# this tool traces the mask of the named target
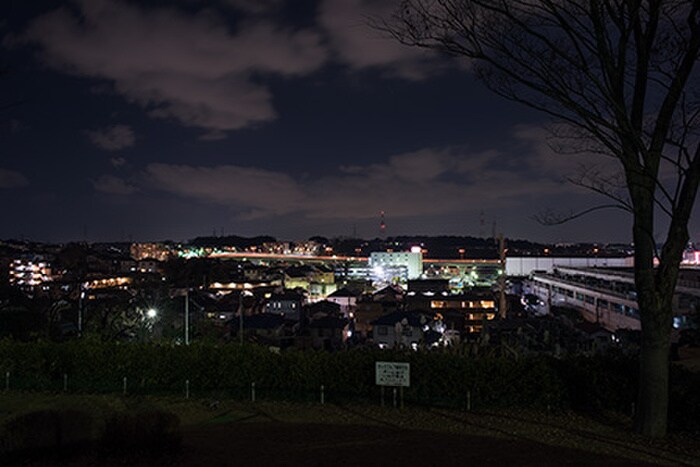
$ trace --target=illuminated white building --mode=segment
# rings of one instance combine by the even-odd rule
[[[423,272],[423,262],[422,253],[419,248],[415,248],[411,251],[397,252],[373,252],[370,254],[369,265],[373,279],[382,282],[391,282],[392,276],[398,276],[397,278],[403,281],[420,278]]]
[[[10,285],[25,287],[34,287],[53,280],[51,267],[50,263],[43,257],[37,256],[30,258],[26,258],[14,259],[10,265],[9,278]]]

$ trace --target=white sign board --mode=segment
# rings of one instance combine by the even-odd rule
[[[383,386],[406,387],[410,386],[410,363],[390,362],[378,362],[375,363],[375,373],[376,385]]]

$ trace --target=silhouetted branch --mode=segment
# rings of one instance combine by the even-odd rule
[[[542,225],[549,226],[560,225],[586,215],[593,212],[608,209],[620,209],[629,212],[627,207],[617,204],[610,204],[606,205],[601,205],[582,210],[577,212],[571,211],[567,213],[558,212],[548,208],[532,216],[531,218]]]

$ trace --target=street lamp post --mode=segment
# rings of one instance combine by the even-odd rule
[[[78,336],[80,337],[82,336],[83,306],[83,301],[85,297],[85,293],[83,283],[80,283],[79,287],[79,291],[78,314],[78,321],[77,325],[78,331]]]

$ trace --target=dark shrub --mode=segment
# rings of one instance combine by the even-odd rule
[[[609,410],[629,414],[637,395],[637,382],[638,364],[636,359],[620,355],[609,355],[592,357],[573,357],[556,362],[559,377],[566,386],[567,405],[576,410],[591,413]]]
[[[517,360],[487,356],[471,357],[448,351],[420,352],[371,349],[357,349],[341,352],[290,351],[276,354],[261,346],[197,342],[187,347],[154,343],[115,343],[86,339],[62,343],[38,342],[31,345],[0,338],[0,375],[11,372],[11,389],[63,390],[63,373],[69,376],[69,390],[88,393],[121,393],[123,378],[128,377],[128,395],[184,395],[185,381],[189,381],[192,397],[210,397],[216,399],[235,397],[250,400],[252,382],[256,382],[256,398],[318,401],[321,384],[328,403],[379,401],[379,390],[374,381],[375,361],[407,362],[411,364],[411,384],[405,391],[405,403],[465,409],[468,397],[473,410],[497,408],[573,409],[591,415],[612,412],[631,415],[637,393],[638,360],[628,355],[612,353],[607,355],[567,357],[558,360],[545,356],[522,357]],[[700,429],[700,377],[671,369],[670,428],[694,431]],[[154,422],[144,428],[134,427],[140,438],[146,437]],[[114,446],[127,445],[135,436],[125,436],[124,440],[114,439]],[[128,420],[114,420],[115,424],[129,424]],[[148,445],[146,451],[156,448]]]
[[[700,432],[700,374],[692,372],[684,368],[680,367],[672,366],[670,375],[671,381],[669,399],[669,426],[672,431],[688,431],[698,433]]]

